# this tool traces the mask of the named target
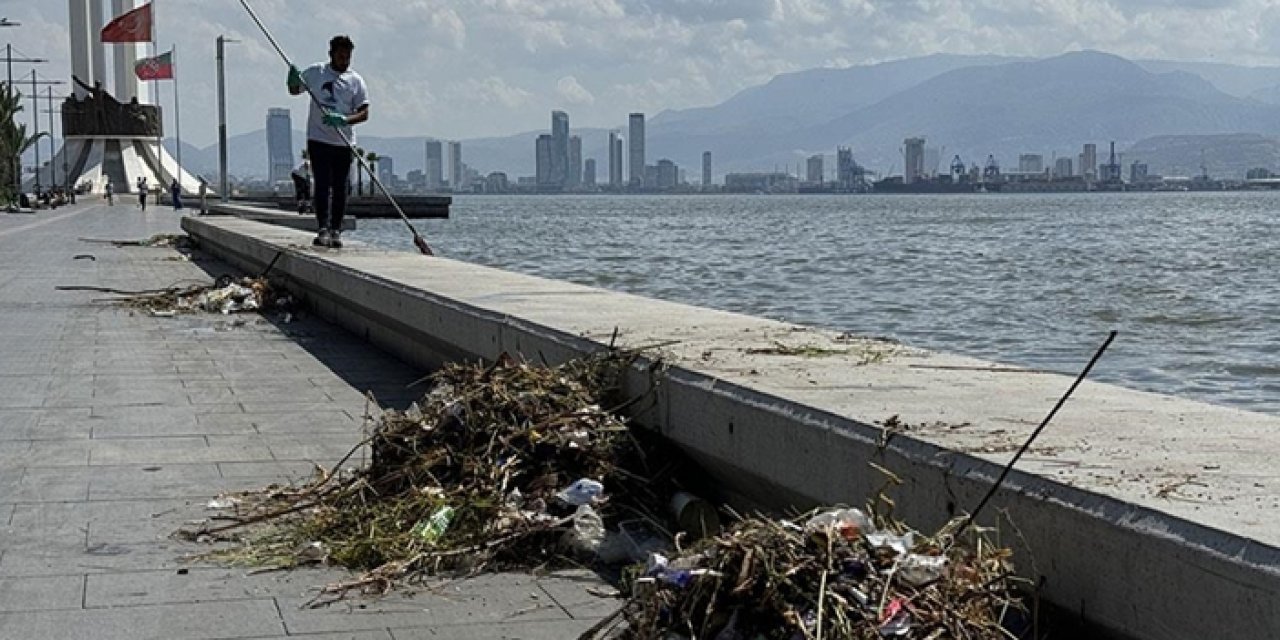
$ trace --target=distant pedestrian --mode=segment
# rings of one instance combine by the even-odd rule
[[[105,186],[104,194],[109,206],[113,206],[114,202],[113,197],[113,189],[112,184],[109,180]]]
[[[207,215],[208,213],[207,201],[208,183],[206,179],[201,176],[199,178],[199,185],[200,213],[202,215]]]
[[[181,196],[181,188],[177,180],[173,179],[171,182],[169,189],[171,196],[172,206],[175,211],[183,208]]]
[[[291,172],[291,176],[295,189],[295,197],[298,214],[306,213],[311,197],[311,172],[309,163],[305,160],[300,166],[296,168]]]
[[[136,186],[139,198],[139,208],[144,211],[146,210],[147,202],[148,183],[146,177],[139,177],[137,181]]]
[[[308,119],[307,148],[314,178],[313,202],[319,230],[313,245],[340,248],[342,244],[340,235],[347,202],[347,185],[353,157],[351,146],[356,141],[351,127],[369,119],[369,103],[366,86],[361,76],[350,68],[354,44],[348,36],[338,35],[329,41],[329,62],[312,65],[305,70],[290,66],[287,82],[289,94],[297,96],[308,90],[312,97]]]

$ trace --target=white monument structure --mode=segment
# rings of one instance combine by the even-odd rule
[[[144,55],[145,43],[112,44],[112,74],[107,73],[107,46],[102,42],[101,32],[108,20],[105,0],[69,0],[69,27],[73,94],[64,101],[62,108],[64,146],[49,164],[39,169],[38,184],[84,186],[94,193],[102,193],[109,181],[117,194],[133,192],[139,178],[145,178],[149,186],[167,190],[172,180],[177,179],[184,193],[198,192],[199,180],[178,166],[162,145],[163,128],[160,107],[150,100],[148,88],[135,74],[135,65]],[[144,4],[147,0],[110,0],[111,17],[119,16]]]

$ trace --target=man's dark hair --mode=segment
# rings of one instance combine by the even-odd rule
[[[352,51],[354,48],[354,44],[348,36],[344,35],[338,35],[331,39],[329,46],[331,51],[339,50],[348,51]]]

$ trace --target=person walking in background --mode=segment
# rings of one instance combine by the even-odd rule
[[[348,36],[338,35],[329,41],[329,62],[315,64],[301,71],[295,66],[290,67],[287,82],[288,93],[295,96],[307,91],[312,95],[307,128],[307,149],[314,179],[313,203],[319,229],[313,245],[338,248],[342,246],[340,235],[347,202],[347,187],[353,156],[350,144],[356,143],[351,126],[368,121],[369,104],[366,86],[362,77],[350,68],[354,44]]]
[[[177,180],[174,178],[171,182],[169,189],[172,201],[172,206],[175,211],[183,209],[181,197],[181,188]]]
[[[109,206],[113,206],[114,202],[113,197],[113,189],[112,184],[109,180],[105,185],[104,196],[107,201]]]
[[[311,197],[311,173],[309,163],[305,160],[300,166],[294,169],[291,173],[291,177],[294,183],[297,212],[300,214],[306,213]]]
[[[208,182],[203,176],[199,176],[199,190],[198,192],[200,204],[200,215],[207,215],[208,211],[207,202]]]
[[[139,199],[139,207],[144,211],[146,210],[148,185],[146,177],[139,177],[137,181],[137,188]]]

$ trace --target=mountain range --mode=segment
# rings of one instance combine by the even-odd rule
[[[716,176],[732,171],[770,171],[781,167],[797,168],[809,155],[826,154],[830,173],[836,146],[851,146],[857,162],[881,174],[902,172],[901,148],[904,137],[923,136],[945,166],[957,154],[968,164],[984,162],[989,154],[1006,166],[1015,164],[1020,153],[1039,153],[1051,164],[1053,156],[1075,158],[1085,142],[1097,143],[1103,161],[1107,143],[1115,141],[1124,161],[1145,160],[1153,173],[1184,175],[1198,172],[1202,162],[1216,175],[1236,177],[1257,163],[1280,157],[1280,67],[1246,67],[1226,64],[1127,59],[1097,51],[1081,51],[1043,59],[980,56],[938,55],[839,69],[815,69],[783,74],[712,106],[660,112],[647,121],[647,162],[667,157],[697,176],[703,151],[712,151]],[[462,140],[464,161],[481,172],[501,170],[513,177],[534,173],[534,141],[542,130],[501,137]],[[424,167],[424,137],[360,137],[360,146],[394,158],[396,174]],[[233,175],[266,174],[265,133],[261,130],[229,138],[228,151]],[[573,129],[583,140],[583,158],[597,158],[597,178],[607,177],[606,128]],[[200,149],[184,145],[184,163],[198,173],[216,172],[217,145]],[[302,132],[294,131],[294,146],[303,146]]]

